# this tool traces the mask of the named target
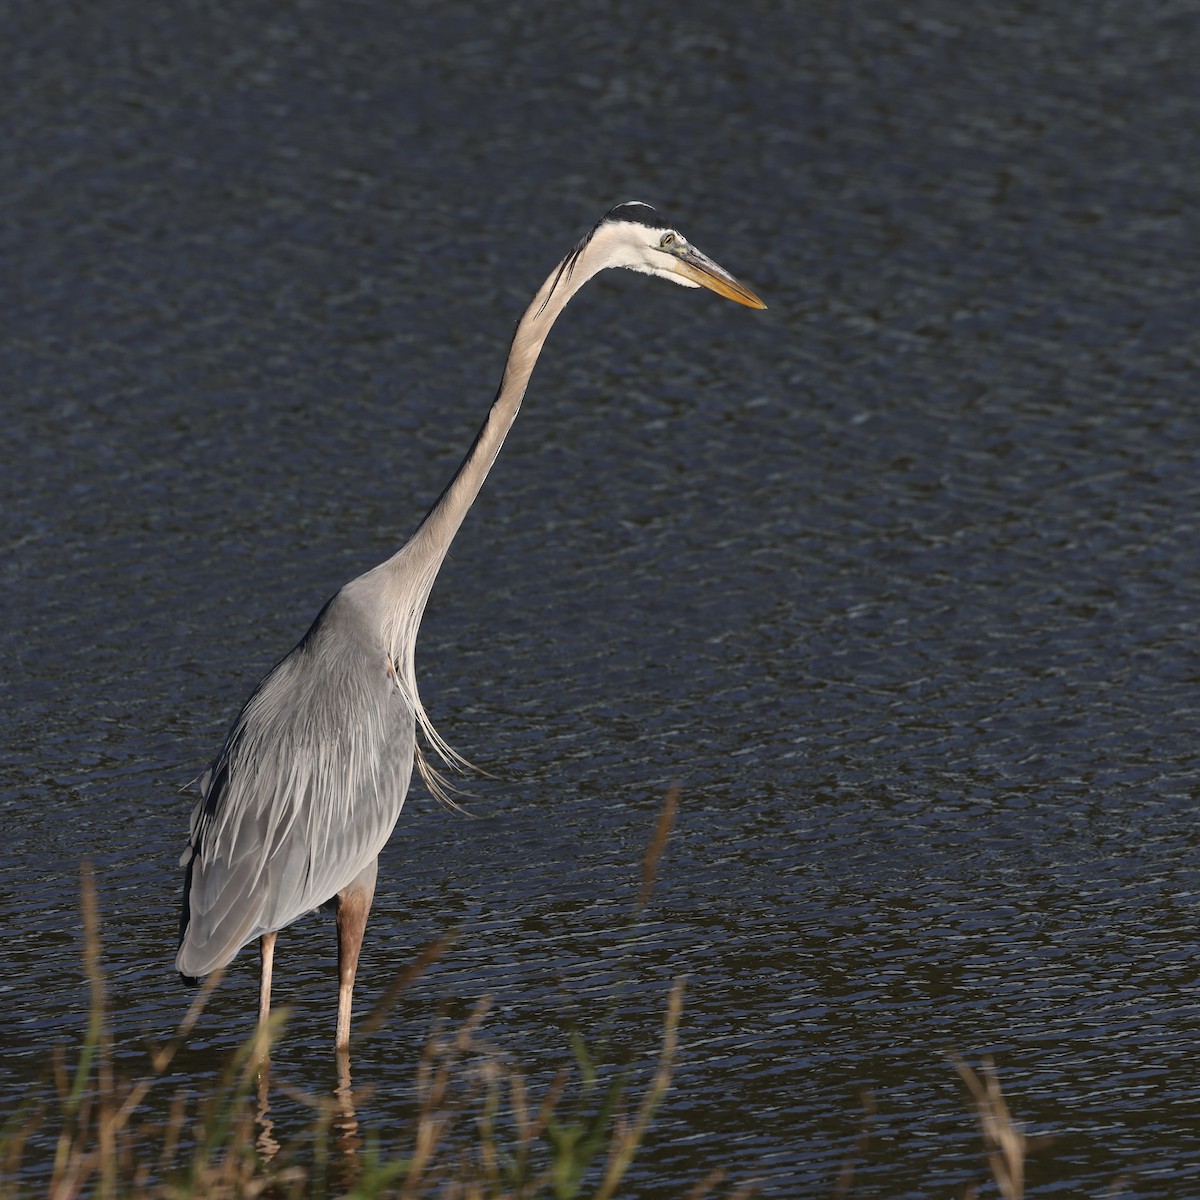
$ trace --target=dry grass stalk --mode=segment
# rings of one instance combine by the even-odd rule
[[[681,1014],[685,979],[678,978],[673,982],[664,1023],[663,1041],[657,1069],[649,1087],[641,1100],[633,1123],[627,1126],[619,1122],[611,1144],[609,1158],[604,1180],[595,1194],[595,1200],[607,1200],[614,1195],[646,1133],[656,1108],[670,1086],[674,1071],[678,1026]]]
[[[657,876],[658,864],[674,823],[680,800],[680,788],[677,783],[670,786],[661,809],[654,833],[645,851],[642,866],[642,882],[635,908],[640,911],[648,902],[652,894]]]
[[[1022,1200],[1024,1193],[1024,1167],[1028,1139],[1013,1118],[1002,1093],[993,1060],[988,1056],[982,1062],[982,1077],[958,1055],[951,1055],[951,1060],[970,1092],[974,1102],[990,1170],[1004,1200]]]
[[[400,1157],[383,1157],[376,1142],[359,1137],[347,1062],[333,1099],[313,1099],[283,1086],[284,1092],[304,1101],[317,1114],[312,1128],[281,1151],[268,1114],[268,1054],[286,1015],[279,1011],[233,1054],[209,1095],[196,1104],[184,1091],[172,1097],[165,1118],[148,1117],[144,1101],[173,1064],[221,978],[211,974],[197,994],[169,1042],[149,1049],[150,1073],[131,1081],[115,1077],[95,882],[86,863],[81,878],[85,971],[92,992],[87,1032],[73,1066],[61,1046],[51,1058],[51,1101],[33,1101],[0,1128],[0,1200],[26,1195],[29,1141],[53,1114],[56,1127],[46,1194],[56,1200],[87,1194],[114,1200],[173,1200],[197,1196],[247,1200],[329,1196],[329,1160],[346,1175],[334,1193],[373,1197],[515,1200],[583,1195],[593,1171],[600,1174],[594,1200],[615,1198],[673,1077],[685,981],[676,979],[669,994],[657,1064],[643,1094],[629,1112],[623,1072],[599,1089],[589,1051],[578,1037],[575,1050],[582,1079],[567,1103],[570,1072],[564,1067],[553,1077],[536,1105],[520,1068],[480,1037],[490,1000],[482,999],[459,1029],[430,1037],[417,1067],[418,1111]],[[378,1031],[400,992],[447,951],[451,939],[441,937],[401,970],[360,1027],[360,1041]],[[679,802],[679,788],[670,789],[643,858],[639,908],[649,901]],[[711,1194],[725,1175],[715,1170],[691,1191],[692,1200]],[[313,1159],[311,1167],[295,1165],[297,1152]]]
[[[420,1110],[416,1123],[413,1148],[408,1160],[408,1170],[399,1194],[402,1200],[411,1200],[420,1195],[443,1139],[475,1094],[469,1087],[461,1097],[452,1097],[451,1088],[458,1077],[455,1070],[475,1043],[475,1037],[491,1005],[490,998],[484,997],[476,1005],[471,1015],[452,1039],[432,1038],[427,1043],[418,1068],[417,1093],[420,1100]]]
[[[863,1110],[854,1151],[848,1154],[842,1165],[834,1190],[834,1196],[840,1200],[848,1195],[852,1186],[858,1162],[866,1158],[869,1147],[871,1124],[877,1112],[877,1106],[873,1090],[864,1087],[859,1094]]]
[[[381,1028],[400,995],[434,963],[443,957],[454,941],[454,934],[448,933],[427,944],[414,960],[400,969],[381,997],[366,1016],[360,1021],[355,1039],[356,1046],[362,1044]]]

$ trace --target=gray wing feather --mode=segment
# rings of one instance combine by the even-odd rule
[[[332,898],[377,857],[394,828],[406,795],[414,761],[414,714],[398,688],[381,640],[358,606],[342,592],[327,605],[302,642],[262,681],[235,721],[216,760],[201,782],[202,796],[193,813],[189,846],[182,863],[188,868],[178,969],[186,976],[200,976],[230,961],[240,948],[263,933],[281,928]]]

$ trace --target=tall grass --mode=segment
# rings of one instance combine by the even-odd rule
[[[90,985],[89,1023],[76,1053],[56,1048],[41,1089],[0,1126],[0,1200],[41,1194],[55,1200],[94,1195],[102,1200],[243,1200],[329,1197],[466,1200],[611,1200],[618,1195],[673,1080],[686,981],[676,978],[666,998],[653,1071],[639,1092],[632,1091],[627,1073],[603,1081],[586,1037],[575,1035],[571,1057],[548,1083],[536,1087],[519,1064],[488,1040],[485,1030],[490,1001],[483,997],[464,1021],[442,1024],[429,1037],[413,1070],[414,1115],[392,1145],[359,1124],[348,1056],[337,1061],[339,1084],[331,1097],[308,1097],[288,1088],[280,1089],[312,1116],[281,1143],[271,1116],[270,1051],[286,1016],[279,1012],[231,1055],[202,1096],[186,1086],[165,1097],[171,1069],[221,978],[209,976],[167,1044],[150,1048],[146,1073],[132,1080],[119,1075],[114,1063],[97,897],[89,865],[80,870],[84,973]],[[952,1055],[978,1117],[986,1164],[1003,1200],[1024,1200],[1024,1161],[1031,1144],[1009,1111],[991,1061],[978,1072]],[[437,939],[402,969],[357,1028],[359,1045],[379,1029],[401,992],[449,949],[450,939]],[[643,859],[635,916],[649,902],[680,798],[674,787],[668,794]],[[866,1091],[860,1136],[829,1191],[837,1197],[853,1196],[857,1166],[867,1155],[876,1099]],[[731,1200],[746,1200],[754,1187],[729,1187],[719,1165],[684,1194],[684,1200],[700,1200],[721,1190]]]
[[[203,1096],[185,1088],[148,1104],[152,1092],[165,1092],[170,1070],[220,980],[219,972],[208,977],[168,1043],[151,1049],[145,1074],[127,1080],[115,1070],[97,896],[91,868],[81,869],[84,973],[90,985],[89,1021],[81,1045],[73,1057],[56,1048],[43,1088],[0,1127],[0,1200],[43,1194],[57,1200],[92,1194],[104,1200],[351,1196],[361,1200],[386,1196],[409,1200],[435,1195],[450,1200],[522,1200],[536,1197],[609,1199],[617,1196],[674,1075],[685,980],[675,980],[666,999],[655,1067],[638,1095],[623,1074],[602,1084],[585,1037],[575,1035],[572,1057],[546,1086],[535,1088],[520,1065],[487,1040],[484,1031],[490,1000],[483,998],[464,1022],[442,1025],[430,1036],[414,1069],[415,1114],[396,1146],[385,1149],[380,1134],[359,1127],[348,1056],[338,1060],[339,1084],[332,1097],[300,1097],[312,1116],[305,1128],[280,1145],[271,1114],[270,1050],[286,1016],[279,1012],[231,1055]],[[357,1030],[359,1045],[379,1029],[401,992],[448,949],[449,939],[438,939],[401,970]],[[645,854],[635,914],[648,902],[678,803],[678,790],[671,789]],[[692,1196],[710,1195],[722,1180],[719,1172],[700,1182]]]

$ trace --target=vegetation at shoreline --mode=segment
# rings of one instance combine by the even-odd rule
[[[616,1196],[673,1077],[685,980],[676,979],[667,998],[656,1064],[642,1092],[635,1094],[624,1071],[602,1081],[584,1037],[575,1037],[572,1064],[563,1066],[545,1088],[533,1088],[521,1068],[482,1035],[490,1001],[482,998],[464,1022],[434,1030],[414,1068],[415,1115],[398,1141],[403,1151],[385,1150],[377,1132],[359,1128],[347,1057],[338,1062],[339,1085],[330,1097],[302,1096],[284,1089],[313,1113],[308,1126],[282,1145],[276,1141],[271,1116],[270,1050],[287,1016],[281,1011],[235,1051],[203,1097],[182,1089],[171,1098],[166,1120],[152,1116],[147,1098],[165,1089],[167,1075],[222,977],[218,971],[206,980],[168,1044],[150,1049],[148,1073],[134,1080],[119,1078],[114,1068],[97,899],[90,866],[83,864],[81,884],[85,974],[91,987],[88,1029],[72,1063],[63,1047],[56,1048],[43,1088],[0,1127],[0,1200],[14,1200],[35,1188],[55,1200],[82,1195],[139,1200],[154,1197],[322,1197],[331,1196],[516,1200],[544,1196],[562,1200],[585,1196],[603,1200]],[[359,1044],[379,1029],[401,992],[448,950],[448,939],[438,939],[402,969],[358,1028]],[[648,902],[677,806],[678,791],[671,789],[644,857],[636,913]],[[715,1193],[725,1173],[715,1170],[691,1191],[697,1199]],[[725,1194],[744,1198],[749,1188]]]
[[[184,1086],[166,1100],[171,1070],[221,977],[209,976],[167,1045],[150,1048],[147,1073],[132,1080],[115,1071],[95,886],[86,863],[81,878],[85,973],[91,990],[88,1028],[77,1053],[56,1048],[42,1087],[0,1125],[0,1200],[43,1194],[55,1200],[87,1195],[109,1200],[183,1200],[188,1197],[283,1200],[330,1197],[467,1200],[610,1200],[617,1196],[673,1079],[685,981],[676,978],[667,997],[656,1059],[648,1079],[635,1090],[629,1072],[600,1072],[585,1037],[576,1034],[571,1061],[546,1084],[534,1086],[522,1068],[483,1034],[490,1001],[482,998],[463,1022],[442,1025],[429,1037],[414,1069],[414,1116],[387,1141],[357,1120],[347,1058],[338,1062],[339,1085],[329,1097],[302,1096],[286,1086],[279,1090],[312,1114],[308,1123],[279,1143],[272,1118],[269,1053],[286,1017],[282,1011],[230,1056],[204,1096]],[[988,1171],[1002,1200],[1022,1200],[1028,1141],[1008,1109],[990,1060],[978,1071],[953,1057],[978,1117]],[[359,1027],[360,1042],[378,1030],[401,992],[447,951],[448,940],[439,938],[403,969]],[[636,913],[649,901],[679,799],[671,789],[644,857]],[[829,1194],[853,1196],[857,1166],[867,1155],[875,1099],[864,1092],[865,1119]],[[683,1192],[683,1200],[713,1197],[747,1200],[756,1186],[729,1182],[719,1165]]]

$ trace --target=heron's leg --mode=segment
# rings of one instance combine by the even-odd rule
[[[336,895],[336,919],[338,935],[339,995],[335,1045],[340,1052],[349,1048],[352,997],[360,950],[376,884],[377,864],[376,859],[349,885]]]
[[[259,1032],[263,1032],[268,1021],[270,1010],[270,1001],[273,965],[273,957],[277,934],[273,931],[262,935],[260,939],[260,975]],[[263,1049],[264,1059],[266,1049],[264,1045]]]
[[[258,1025],[266,1025],[266,1018],[271,1015],[271,968],[275,963],[275,934],[263,934],[258,943],[258,955],[263,967],[258,979]]]
[[[277,936],[276,932],[270,932],[262,935],[260,941],[260,961],[261,965],[260,982],[259,1025],[265,1025],[269,1017],[274,950]]]

